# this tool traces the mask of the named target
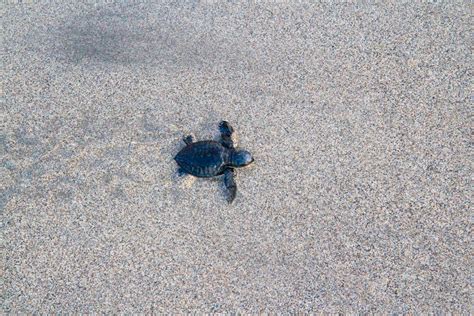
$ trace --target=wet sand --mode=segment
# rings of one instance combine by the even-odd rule
[[[44,312],[67,313],[213,312],[274,313],[308,312],[385,313],[470,312],[471,287],[470,183],[472,161],[469,157],[472,61],[469,40],[469,4],[456,3],[381,5],[308,4],[270,1],[249,5],[205,3],[169,4],[140,1],[95,2],[73,5],[47,1],[31,4],[8,1],[3,5],[4,30],[2,120],[2,193],[3,311],[14,313]],[[256,162],[237,173],[238,194],[233,205],[226,204],[222,180],[177,178],[173,156],[182,148],[181,136],[192,132],[198,139],[218,139],[217,123],[226,118],[237,129],[238,145],[253,152]]]

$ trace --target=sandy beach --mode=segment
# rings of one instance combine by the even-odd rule
[[[92,1],[76,4],[53,1],[2,1],[3,39],[2,63],[1,168],[2,252],[3,261],[2,304],[4,313],[263,313],[378,313],[472,313],[472,150],[472,111],[472,28],[469,2],[379,4],[375,5],[270,1],[242,4],[236,2]],[[237,145],[253,153],[256,163],[237,172],[238,195],[232,205],[226,203],[222,178],[200,179],[177,177],[174,156],[184,145],[180,139],[191,132],[198,140],[219,139],[218,123],[225,118],[235,127]]]

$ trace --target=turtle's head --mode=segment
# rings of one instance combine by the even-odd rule
[[[237,150],[232,154],[231,159],[231,164],[236,167],[241,167],[246,166],[253,162],[254,160],[252,156],[248,151],[242,150]]]

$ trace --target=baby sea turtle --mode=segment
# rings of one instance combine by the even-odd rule
[[[222,121],[219,125],[221,136],[220,142],[210,140],[196,142],[191,134],[182,138],[186,145],[174,158],[179,166],[178,174],[190,174],[197,177],[212,177],[224,174],[224,183],[228,192],[227,199],[231,204],[236,195],[237,188],[234,178],[234,168],[246,166],[254,161],[251,154],[247,151],[234,149],[234,144],[232,138],[233,129],[227,121]]]

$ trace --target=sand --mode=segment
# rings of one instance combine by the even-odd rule
[[[229,312],[242,313],[342,312],[346,313],[471,312],[472,236],[470,178],[472,174],[470,99],[472,73],[469,2],[379,4],[375,5],[265,1],[248,4],[189,1],[185,4],[145,1],[86,1],[80,5],[55,1],[11,1],[3,1],[3,80],[1,134],[1,185],[3,276],[3,311],[14,313],[46,312],[53,313]],[[237,131],[238,145],[254,153],[255,164],[238,172],[238,193],[232,206],[226,203],[221,179],[205,180],[176,177],[173,157],[182,147],[181,136],[192,132],[198,139],[218,139],[217,123],[226,118]]]

